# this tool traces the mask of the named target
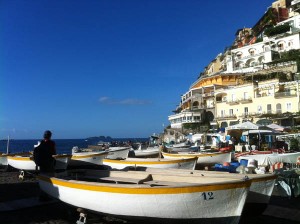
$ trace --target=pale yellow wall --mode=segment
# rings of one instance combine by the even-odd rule
[[[216,103],[215,112],[215,117],[221,117],[221,110],[225,110],[225,115],[230,115],[229,110],[233,108],[233,114],[237,115],[237,118],[225,120],[229,124],[230,121],[235,121],[239,119],[242,120],[243,118],[243,114],[245,113],[244,108],[248,106],[248,115],[249,113],[248,119],[253,118],[253,122],[255,122],[260,119],[262,119],[250,115],[261,113],[267,113],[267,105],[271,103],[271,109],[273,114],[276,113],[276,106],[279,102],[281,105],[281,113],[289,112],[294,113],[299,111],[299,96],[287,97],[279,98],[275,98],[275,94],[267,95],[263,97],[255,98],[254,91],[254,85],[249,85],[245,86],[241,86],[226,90],[222,90],[222,94],[227,93],[227,102]],[[244,92],[248,92],[248,97],[251,97],[252,102],[247,103],[229,104],[228,101],[232,101],[231,96],[235,93],[236,100],[240,99],[244,97]],[[287,110],[287,103],[291,103],[291,109]],[[259,105],[262,108],[260,113],[258,109]],[[218,94],[217,90],[215,94]],[[224,120],[218,122],[220,123]],[[293,91],[296,92],[296,90]]]
[[[212,73],[215,73],[221,71],[221,65],[220,56],[218,56],[210,63],[209,64],[205,70],[204,69],[204,74],[209,75]]]
[[[251,103],[240,103],[232,105],[226,102],[227,103],[224,102],[220,103],[216,103],[216,114],[217,116],[221,116],[221,110],[225,110],[225,114],[229,115],[229,110],[232,109],[233,109],[233,114],[236,114],[237,116],[242,115],[243,112],[244,114],[244,107],[248,106],[248,108],[250,107]],[[251,97],[253,100],[253,89],[252,85],[247,85],[249,86],[237,87],[224,91],[227,93],[227,101],[232,101],[232,94],[235,94],[235,98],[237,102],[240,98],[244,98],[244,92],[246,92],[248,93],[248,97]]]

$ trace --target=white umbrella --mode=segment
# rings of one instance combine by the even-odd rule
[[[248,122],[245,122],[238,124],[227,127],[224,129],[228,131],[229,130],[256,130],[261,129],[259,128],[263,126],[260,126],[251,122],[247,121]]]
[[[226,133],[232,135],[237,135],[237,131],[240,136],[243,135],[249,135],[249,131],[250,132],[253,130],[257,130],[257,134],[259,135],[259,141],[258,143],[260,148],[260,142],[261,138],[260,133],[261,135],[260,130],[272,130],[272,129],[265,126],[258,125],[248,121],[246,122],[245,122],[231,126],[230,126],[225,129],[228,132]],[[231,133],[233,134],[230,134]]]
[[[277,131],[281,131],[281,132],[289,130],[289,129],[284,127],[277,124],[272,123],[272,124],[267,125],[267,127],[271,128]]]

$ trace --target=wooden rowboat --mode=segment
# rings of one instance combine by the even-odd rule
[[[59,173],[54,177],[43,174],[38,176],[40,188],[51,196],[71,205],[96,212],[129,218],[141,219],[148,218],[152,220],[162,220],[163,222],[168,220],[192,223],[206,222],[217,223],[238,223],[247,197],[251,181],[242,179],[218,178],[198,178],[198,177],[151,174],[139,171],[114,171],[108,170],[104,171],[94,170],[71,170],[61,173]]]
[[[249,194],[246,201],[246,210],[250,211],[253,215],[254,211],[256,214],[261,213],[265,210],[270,200],[273,190],[277,176],[273,174],[247,174],[247,176],[251,181],[251,185],[250,189]],[[216,171],[191,170],[165,169],[157,169],[149,168],[140,172],[155,173],[166,174],[166,173],[179,176],[183,175],[184,176],[192,176],[200,178],[224,178],[224,177],[240,179],[246,176],[244,175],[246,174],[231,173]]]
[[[200,164],[213,164],[218,163],[231,162],[231,152],[192,152],[186,153],[188,152],[182,152],[170,153],[162,152],[163,157],[169,159],[175,159],[182,158],[186,159],[188,158],[197,157],[198,159],[197,163]]]
[[[172,160],[161,158],[162,159],[154,158],[128,158],[124,160],[116,160],[104,159],[103,164],[115,169],[123,169],[127,167],[135,167],[133,168],[140,167],[144,167],[163,168],[167,168],[188,169],[195,169],[196,164],[197,160],[197,156],[192,158],[186,159],[180,159]]]
[[[131,148],[131,146],[119,146],[106,148],[105,146],[99,145],[89,145],[88,148],[79,148],[76,146],[75,145],[72,149],[72,154],[76,155],[76,154],[84,152],[95,153],[103,152],[105,151],[109,153],[106,156],[107,159],[124,159],[128,157],[128,154]]]
[[[131,148],[131,146],[125,146],[127,147],[123,146],[125,147],[120,146],[122,147],[109,147],[107,151],[109,152],[107,156],[105,157],[108,159],[124,159],[128,158],[128,154]]]
[[[33,156],[31,155],[17,155],[13,156],[7,156],[8,165],[9,165],[17,169],[25,171],[32,171],[36,170],[36,165],[33,159]],[[62,154],[60,155],[56,155],[52,156],[56,159],[55,168],[57,170],[63,170],[67,169],[68,163],[70,157],[71,156],[66,154]]]
[[[103,159],[107,156],[109,152],[105,151],[100,151],[102,152],[73,152],[70,159],[69,164],[69,166],[83,166],[98,165],[102,165],[103,163]]]
[[[140,147],[136,150],[132,151],[134,152],[134,157],[139,158],[151,158],[156,157],[158,156],[160,151],[160,147],[158,146],[152,146],[154,147],[149,147],[145,149],[141,149],[141,147]]]

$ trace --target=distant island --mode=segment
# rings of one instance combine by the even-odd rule
[[[105,142],[109,142],[114,141],[112,140],[114,139],[109,136],[93,136],[95,137],[90,137],[86,138],[87,141],[98,142],[100,141]]]
[[[145,142],[149,140],[149,138],[113,138],[109,136],[96,136],[92,137],[88,137],[84,140],[90,143],[88,144],[97,144],[103,142],[101,143],[108,142],[112,142],[116,141],[123,142],[127,141],[136,142]]]

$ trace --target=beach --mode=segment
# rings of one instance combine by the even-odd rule
[[[39,188],[38,183],[34,175],[33,176],[27,175],[23,181],[19,181],[19,171],[13,170],[8,172],[0,171],[0,223],[27,224],[75,224],[79,218],[79,213],[76,208],[54,199],[47,201],[39,201]],[[292,198],[282,197],[278,196],[276,185],[268,207],[262,215],[242,215],[240,222],[241,224],[252,223],[276,224],[283,223],[287,224],[300,223],[300,198]],[[128,220],[119,219],[114,217],[101,215],[88,212],[87,215],[87,223],[92,224],[115,224],[127,223],[132,224],[141,223]],[[146,219],[143,223],[152,221]]]

